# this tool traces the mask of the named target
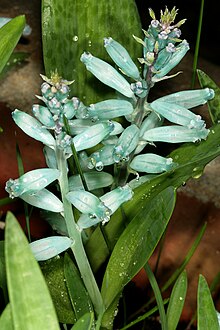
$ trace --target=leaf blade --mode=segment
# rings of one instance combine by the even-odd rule
[[[207,102],[209,113],[213,124],[217,124],[219,122],[220,118],[220,89],[216,84],[206,73],[201,70],[197,70],[197,74],[198,76],[199,82],[202,88],[207,88],[205,87],[211,88],[213,89],[215,93],[215,97]]]
[[[7,62],[22,34],[23,30],[25,26],[25,19],[24,15],[22,15],[16,17],[6,24],[0,29],[0,59],[1,57],[0,66],[0,74]]]
[[[178,324],[182,311],[184,304],[185,299],[187,290],[187,280],[186,271],[183,271],[178,278],[174,285],[169,302],[167,313],[168,329],[171,330],[175,330]]]
[[[219,330],[219,325],[217,315],[215,308],[209,288],[204,276],[200,275],[199,274],[198,295],[197,315],[198,321],[198,330],[205,330],[210,329],[215,330]]]
[[[59,327],[55,311],[49,292],[42,274],[38,265],[33,256],[26,238],[15,217],[9,212],[6,218],[6,229],[5,248],[6,268],[9,296],[14,326],[14,329],[25,329],[36,330],[45,327],[52,330],[58,330]]]
[[[101,290],[104,302],[106,307],[109,307],[116,297],[122,290],[123,288],[145,264],[151,255],[162,234],[165,229],[173,210],[175,202],[175,194],[173,188],[169,187],[156,196],[153,200],[146,204],[147,206],[139,211],[136,217],[130,222],[120,237],[113,251],[106,269]],[[140,220],[148,213],[147,219],[144,222]],[[148,242],[147,247],[146,242]]]

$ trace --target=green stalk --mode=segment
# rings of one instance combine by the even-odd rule
[[[144,268],[147,274],[149,281],[154,292],[154,293],[159,311],[161,322],[162,330],[168,330],[167,319],[164,307],[164,303],[162,297],[161,292],[158,285],[155,277],[148,263],[145,264]]]
[[[74,161],[77,169],[78,173],[79,174],[83,184],[85,190],[89,190],[84,176],[83,172],[81,168],[80,163],[78,159],[77,153],[75,148],[74,143],[71,143],[71,148],[73,156]],[[67,134],[71,136],[71,134],[68,121],[64,114],[63,116],[64,126],[66,130]]]
[[[193,66],[193,70],[191,84],[191,88],[194,88],[195,83],[196,73],[198,58],[200,42],[201,33],[203,17],[204,5],[204,0],[201,0],[200,12],[199,19],[197,35],[195,50],[194,55]]]
[[[102,298],[91,268],[86,254],[84,248],[82,241],[81,234],[75,222],[71,203],[66,199],[66,194],[69,192],[67,171],[67,164],[64,153],[61,149],[57,148],[56,153],[58,168],[61,173],[59,180],[60,188],[64,209],[64,216],[69,235],[69,236],[74,242],[71,248],[72,250],[81,275],[92,302],[95,310],[99,319],[101,318],[104,312],[104,307]]]

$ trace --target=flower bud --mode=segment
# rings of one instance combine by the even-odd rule
[[[34,106],[33,104],[32,110],[35,117],[45,126],[50,128],[54,128],[55,126],[55,122],[53,116],[47,107],[42,106],[37,104],[35,104]]]
[[[92,54],[88,53],[83,53],[80,59],[85,64],[88,71],[89,71],[98,79],[103,83],[118,91],[119,92],[129,98],[134,98],[134,94],[131,90],[130,85],[126,79],[120,74],[110,65],[106,62],[95,57]]]
[[[168,158],[162,157],[158,155],[150,153],[146,154],[139,155],[135,157],[134,158],[130,164],[130,167],[134,170],[139,172],[154,173],[160,173],[172,169],[174,164],[172,158]]]
[[[72,100],[66,100],[66,101],[63,105],[63,113],[67,119],[72,119],[76,113],[75,104],[75,100],[71,99]]]
[[[74,242],[68,237],[56,236],[52,236],[50,237],[45,238],[38,240],[37,240],[29,244],[31,249],[34,256],[37,261],[44,261],[56,256],[61,253],[67,250]]]
[[[169,44],[158,53],[158,56],[155,62],[154,67],[156,70],[160,70],[164,65],[168,63],[172,56],[172,55],[176,50],[175,45],[174,47],[173,43],[167,43]]]
[[[182,59],[185,55],[189,49],[189,46],[185,39],[183,40],[177,48],[176,46],[176,50],[173,54],[172,52],[172,56],[170,59],[160,70],[160,71],[153,76],[152,81],[156,81],[163,77],[177,65]]]
[[[139,71],[137,67],[131,58],[128,52],[127,51],[121,44],[114,40],[110,37],[111,38],[104,38],[104,45],[109,55],[112,59],[122,71],[124,73],[128,76],[136,80],[139,80],[140,76]]]

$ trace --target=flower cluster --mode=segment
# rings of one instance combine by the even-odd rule
[[[89,53],[82,53],[81,60],[95,77],[116,91],[119,97],[94,104],[86,105],[76,97],[69,98],[71,82],[64,80],[55,72],[50,79],[42,75],[44,82],[41,87],[42,96],[37,96],[45,105],[34,105],[32,110],[35,118],[30,115],[19,110],[13,111],[13,118],[17,125],[27,134],[45,145],[44,150],[46,161],[49,169],[40,169],[29,172],[15,180],[10,179],[6,184],[6,189],[9,193],[11,198],[19,197],[32,205],[54,212],[65,214],[64,202],[45,188],[57,179],[62,187],[62,166],[60,166],[60,153],[64,156],[65,161],[72,157],[77,157],[77,165],[72,176],[68,167],[68,189],[65,188],[65,199],[80,211],[80,216],[77,223],[78,228],[82,230],[100,223],[104,224],[109,221],[112,214],[125,202],[132,198],[133,192],[129,185],[130,173],[144,173],[155,174],[171,170],[176,166],[172,159],[152,153],[147,153],[148,144],[155,145],[156,141],[173,143],[188,142],[195,142],[206,138],[209,132],[204,122],[200,116],[193,113],[190,109],[205,103],[214,96],[213,90],[207,88],[199,90],[183,91],[162,97],[150,103],[148,101],[148,94],[151,87],[158,81],[167,78],[166,74],[176,66],[189,49],[187,42],[179,39],[181,33],[179,28],[185,20],[173,25],[177,12],[174,7],[170,13],[166,8],[159,21],[156,18],[154,12],[150,10],[152,20],[143,40],[135,37],[137,41],[143,45],[143,58],[138,59],[143,66],[142,74],[125,48],[112,38],[104,38],[105,49],[120,71],[116,70],[113,66]],[[114,178],[108,171],[104,173],[103,168],[110,165],[114,166]],[[162,126],[165,119],[174,125]],[[69,165],[66,161],[64,169]],[[95,192],[99,188],[99,195]],[[122,117],[121,123],[117,120]]]

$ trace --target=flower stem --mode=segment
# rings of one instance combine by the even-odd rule
[[[69,236],[74,242],[71,248],[72,250],[77,264],[84,283],[95,309],[97,316],[100,317],[104,312],[104,307],[102,298],[98,287],[89,263],[82,241],[81,234],[75,222],[71,203],[66,199],[66,195],[69,191],[68,183],[68,179],[67,172],[68,174],[67,164],[64,153],[61,149],[57,148],[56,153],[58,168],[61,173],[59,180],[60,187],[64,209],[64,216]]]

